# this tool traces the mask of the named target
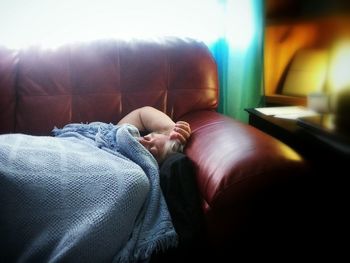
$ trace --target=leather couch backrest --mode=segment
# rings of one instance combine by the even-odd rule
[[[15,128],[15,110],[16,100],[15,79],[16,69],[18,60],[18,56],[17,52],[0,47],[0,134],[3,133],[13,132]]]
[[[0,120],[1,132],[17,132],[46,135],[50,133],[54,126],[61,127],[68,123],[100,121],[115,123],[132,110],[142,106],[152,106],[166,113],[175,120],[188,112],[200,110],[216,110],[218,103],[218,84],[216,64],[207,48],[203,43],[188,39],[167,38],[156,40],[139,40],[127,41],[105,40],[83,43],[70,44],[54,49],[29,48],[18,52],[0,52]]]

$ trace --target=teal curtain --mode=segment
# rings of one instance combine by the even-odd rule
[[[208,45],[218,65],[220,91],[218,111],[226,115],[244,122],[248,121],[248,114],[243,110],[246,108],[252,108],[264,105],[263,96],[263,60],[264,26],[264,0],[246,0],[242,1],[234,0],[222,0],[217,3],[221,5],[222,10],[221,23],[224,30],[219,38]]]

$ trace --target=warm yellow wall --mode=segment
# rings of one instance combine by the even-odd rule
[[[313,23],[302,23],[300,24],[281,24],[267,25],[265,33],[264,61],[265,77],[265,93],[268,95],[277,93],[277,90],[281,84],[281,80],[286,69],[296,51],[302,48],[317,46],[319,32],[319,28],[317,24]]]
[[[273,21],[268,20],[265,28],[264,63],[264,85],[266,97],[273,96],[281,92],[281,88],[290,63],[297,50],[304,48],[325,48],[330,50],[333,45],[339,40],[350,37],[350,16],[344,16],[338,15],[336,16],[328,16],[313,18],[309,18],[304,20],[280,19]],[[305,98],[301,101],[298,97],[286,103],[306,104]],[[287,98],[272,98],[277,104],[280,99],[284,100]]]

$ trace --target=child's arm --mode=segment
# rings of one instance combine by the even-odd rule
[[[117,123],[122,124],[128,123],[133,125],[141,131],[156,132],[164,134],[169,135],[170,139],[177,139],[182,143],[180,144],[185,144],[190,136],[191,132],[190,126],[187,122],[181,121],[174,123],[169,116],[158,110],[152,107],[146,106],[133,111],[128,114]]]

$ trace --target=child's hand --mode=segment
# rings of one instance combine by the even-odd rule
[[[180,121],[176,122],[174,127],[170,133],[169,137],[171,138],[169,139],[179,140],[182,145],[185,145],[187,142],[191,134],[191,129],[189,123],[188,123],[184,121]]]

